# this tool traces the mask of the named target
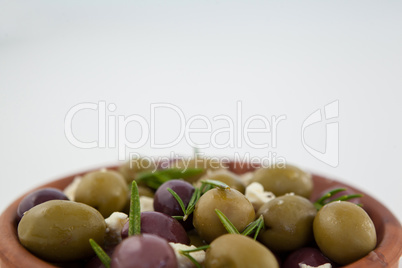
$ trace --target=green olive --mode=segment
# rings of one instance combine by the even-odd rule
[[[114,212],[123,210],[124,207],[127,201],[128,191],[128,187],[122,175],[115,171],[107,170],[90,172],[83,176],[81,182],[79,183],[75,193],[75,201],[87,204],[99,210],[99,211],[105,218],[109,216]]]
[[[239,191],[244,194],[245,190],[245,186],[240,177],[236,174],[225,169],[221,169],[215,171],[207,172],[207,174],[201,178],[201,180],[206,179],[215,180],[223,182],[229,186],[230,188],[235,189]]]
[[[303,197],[295,195],[285,195],[274,199],[263,205],[257,212],[258,215],[263,215],[266,228],[259,234],[259,240],[269,248],[276,251],[290,251],[301,247],[313,240],[313,221],[317,212],[315,207],[310,201]]]
[[[321,251],[330,259],[342,265],[346,265],[363,257],[375,248],[377,240],[375,227],[369,215],[360,207],[354,203],[343,201],[329,203],[320,209],[315,218],[313,227],[315,239]]]
[[[129,184],[136,178],[138,173],[143,172],[148,172],[156,170],[156,166],[154,162],[146,158],[134,158],[120,166],[119,166],[118,170],[123,176],[127,183]]]
[[[64,262],[77,260],[92,256],[94,254],[89,242],[90,238],[94,239],[98,244],[103,245],[106,229],[106,225],[103,217],[96,209],[84,204],[71,201],[61,200],[51,200],[43,203],[34,207],[26,212],[19,223],[18,228],[18,236],[21,244],[37,256],[48,261],[57,262]]]
[[[261,168],[255,171],[251,182],[257,182],[261,183],[264,187],[264,191],[269,191],[273,193],[277,196],[280,196],[289,193],[293,193],[297,195],[309,198],[312,192],[313,188],[312,175],[294,166],[288,164],[285,166],[273,166],[266,168]]]
[[[227,233],[227,232],[216,213],[214,209],[219,209],[233,224],[240,232],[250,223],[255,219],[255,214],[253,206],[245,196],[235,189],[225,189],[215,188],[210,190],[200,197],[196,205],[193,216],[193,224],[201,238],[202,238],[209,243],[219,236]]]
[[[205,260],[205,268],[249,268],[260,267],[279,268],[279,265],[273,253],[267,248],[258,242],[246,236],[238,234],[226,234],[219,237],[212,242],[209,249],[207,250]]]

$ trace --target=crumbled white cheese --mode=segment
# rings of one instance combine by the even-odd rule
[[[329,263],[327,263],[322,265],[315,267],[317,266],[310,266],[306,264],[299,264],[300,268],[332,268],[332,265]]]
[[[121,235],[121,231],[123,227],[128,220],[128,216],[124,213],[120,212],[113,212],[109,217],[105,219],[106,227],[106,232],[105,243],[110,244],[116,244],[120,242],[122,240]]]
[[[264,204],[270,201],[276,197],[273,193],[265,191],[263,187],[260,183],[254,182],[247,186],[245,192],[245,196],[252,204],[256,210]]]
[[[153,204],[153,198],[146,196],[140,196],[140,208],[141,212],[148,211],[154,211]]]
[[[82,179],[82,177],[80,176],[76,176],[73,181],[64,189],[64,193],[71,201],[75,201],[75,193],[78,186]]]
[[[178,268],[192,268],[196,267],[191,261],[188,257],[184,256],[180,251],[181,250],[185,250],[196,249],[195,245],[190,246],[178,243],[169,242],[170,246],[173,248],[177,258],[178,264]],[[198,263],[203,264],[203,263],[205,259],[205,251],[202,250],[194,252],[190,253],[190,254]]]

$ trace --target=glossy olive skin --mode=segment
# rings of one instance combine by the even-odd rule
[[[183,211],[178,201],[174,197],[167,189],[169,188],[175,192],[180,197],[183,202],[185,208],[187,207],[195,190],[192,184],[183,180],[175,179],[166,182],[161,185],[156,191],[154,196],[154,200],[153,204],[154,210],[165,214],[171,216],[184,216]],[[191,215],[184,221],[179,219],[179,221],[183,226],[186,230],[190,230],[194,228],[192,222],[193,214],[189,214]]]
[[[40,189],[33,192],[24,197],[22,201],[20,203],[17,209],[17,214],[18,220],[20,220],[25,212],[37,205],[50,200],[68,200],[68,198],[61,190],[54,188],[43,188],[45,189]]]
[[[135,179],[136,179],[137,175],[142,172],[150,172],[156,170],[157,167],[156,167],[155,163],[146,158],[134,158],[118,167],[118,172],[122,174],[127,183],[129,184]]]
[[[263,245],[249,237],[238,234],[226,234],[219,237],[212,242],[206,253],[205,264],[205,268],[249,268],[260,267],[279,268],[279,265],[273,253]]]
[[[60,262],[65,262],[77,260],[92,256],[94,253],[88,241],[92,237],[98,244],[103,245],[106,229],[106,225],[103,217],[96,209],[84,204],[71,201],[59,200],[51,200],[38,205],[27,211],[21,220],[18,226],[18,236],[21,244],[37,256],[47,261]]]
[[[295,195],[285,195],[274,199],[265,204],[258,210],[257,215],[263,215],[266,228],[259,235],[258,239],[269,248],[276,251],[289,251],[297,249],[307,244],[313,240],[313,221],[317,211],[313,204],[307,199],[303,197]]]
[[[292,165],[287,164],[286,166],[273,166],[266,168],[261,168],[255,171],[251,182],[257,182],[261,183],[264,187],[264,191],[269,191],[275,194],[276,196],[280,196],[289,193],[293,193],[297,195],[309,198],[312,192],[313,188],[312,175]]]
[[[111,257],[111,268],[177,268],[178,266],[177,259],[173,249],[166,240],[155,235],[147,234],[131,236],[123,240],[115,249]]]
[[[245,190],[245,185],[242,181],[240,177],[234,173],[224,169],[220,169],[222,170],[210,171],[212,172],[207,172],[207,174],[200,179],[202,180],[207,179],[220,181],[223,182],[229,186],[230,188],[235,189],[244,194]]]
[[[189,245],[190,244],[190,240],[183,226],[175,219],[165,214],[159,212],[153,211],[147,211],[145,212],[141,212],[141,234],[146,234],[144,233],[156,235],[163,238],[169,242],[178,243]],[[121,235],[123,239],[128,237],[129,222],[126,222],[121,232]]]
[[[255,219],[255,212],[253,207],[249,200],[245,198],[245,196],[235,189],[225,189],[215,188],[203,194],[197,203],[194,211],[193,220],[193,224],[201,238],[208,242],[212,242],[216,238],[227,233],[227,232],[216,213],[215,209],[222,211],[238,230],[241,231],[250,223]]]
[[[330,259],[342,265],[346,265],[363,257],[375,248],[377,240],[375,227],[370,217],[362,208],[355,204],[343,201],[337,201],[328,204],[321,208],[314,221],[313,229],[316,242],[322,252]]]
[[[127,201],[128,191],[128,187],[122,175],[115,171],[107,170],[90,172],[84,175],[75,192],[75,201],[87,204],[95,208],[106,218],[110,216],[114,212],[123,210]]]

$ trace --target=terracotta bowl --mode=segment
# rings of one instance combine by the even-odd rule
[[[353,268],[369,268],[388,267],[397,268],[402,252],[402,230],[400,222],[392,214],[387,208],[370,196],[362,192],[355,188],[340,182],[316,175],[313,175],[314,187],[314,192],[311,199],[315,200],[321,192],[327,189],[335,187],[346,187],[357,192],[364,194],[364,196],[361,200],[365,209],[372,219],[376,227],[378,243],[376,248],[365,257],[344,267]],[[20,244],[17,237],[17,228],[16,213],[18,205],[24,195],[13,202],[4,212],[0,218],[0,268],[10,267],[33,268],[44,268],[57,267],[38,258],[33,255]],[[87,171],[53,181],[32,190],[33,191],[40,188],[53,187],[63,189],[77,176],[89,172]],[[250,169],[231,163],[230,169],[239,174],[250,171]]]

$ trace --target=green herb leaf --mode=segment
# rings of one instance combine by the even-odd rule
[[[186,257],[194,264],[196,268],[202,268],[201,264],[194,258],[188,253],[184,252],[185,253],[181,253]]]
[[[172,190],[173,189],[167,188],[167,189],[174,197],[179,204],[182,210],[184,215],[182,219],[184,222],[189,217],[194,210],[196,204],[200,198],[202,194],[215,187],[217,187],[221,189],[229,189],[228,185],[222,182],[214,180],[202,180],[201,182],[201,186],[196,188],[188,203],[187,208],[185,207],[184,203],[178,194]],[[176,216],[174,217],[178,217],[180,216]]]
[[[261,214],[258,220],[259,222],[257,226],[257,230],[255,231],[254,240],[256,240],[258,236],[260,231],[262,231],[260,230],[265,228],[265,226],[264,219],[262,215]]]
[[[167,188],[167,191],[169,191],[169,194],[170,192],[179,204],[183,212],[184,215],[186,213],[186,209],[184,203],[180,197],[175,191],[170,188]]]
[[[346,190],[345,188],[339,188],[332,190],[325,194],[316,201],[315,203],[322,204],[323,204],[323,202],[335,194]]]
[[[203,245],[205,246],[201,246],[193,249],[184,250],[180,250],[181,253],[186,253],[197,252],[199,251],[208,249],[211,246],[209,245]]]
[[[95,240],[91,239],[89,239],[89,242],[91,246],[95,253],[98,257],[102,263],[106,268],[110,268],[111,259],[107,254],[99,245]]]
[[[222,213],[219,209],[215,209],[215,211],[223,225],[228,232],[228,233],[233,234],[240,234],[236,227],[232,224],[230,220],[225,216],[223,212]]]
[[[133,235],[137,235],[141,234],[141,215],[140,200],[139,196],[138,187],[136,181],[132,181],[131,194],[130,204],[129,221],[129,227],[128,234],[129,236]]]
[[[330,202],[339,201],[346,201],[351,199],[363,197],[363,195],[361,194],[353,194],[349,195],[345,195],[335,199]]]
[[[209,245],[205,245],[194,249],[184,250],[180,250],[179,252],[183,255],[187,257],[197,268],[202,268],[201,264],[190,255],[190,253],[199,251],[208,249],[210,247]]]
[[[220,181],[216,180],[212,180],[206,179],[208,180],[201,180],[201,183],[205,185],[209,185],[213,187],[217,187],[221,189],[229,189],[230,187],[226,184]]]
[[[344,188],[337,188],[325,194],[321,197],[315,202],[314,203],[315,208],[318,210],[319,210],[325,205],[328,203],[334,202],[337,201],[346,201],[355,198],[359,198],[363,196],[362,194],[358,194],[344,195],[335,199],[331,201],[326,203],[326,200],[331,197],[337,193],[347,190]]]
[[[255,241],[261,229],[264,228],[264,220],[262,215],[260,215],[260,217],[256,220],[252,222],[245,228],[241,234],[247,236],[254,233],[254,239]]]

